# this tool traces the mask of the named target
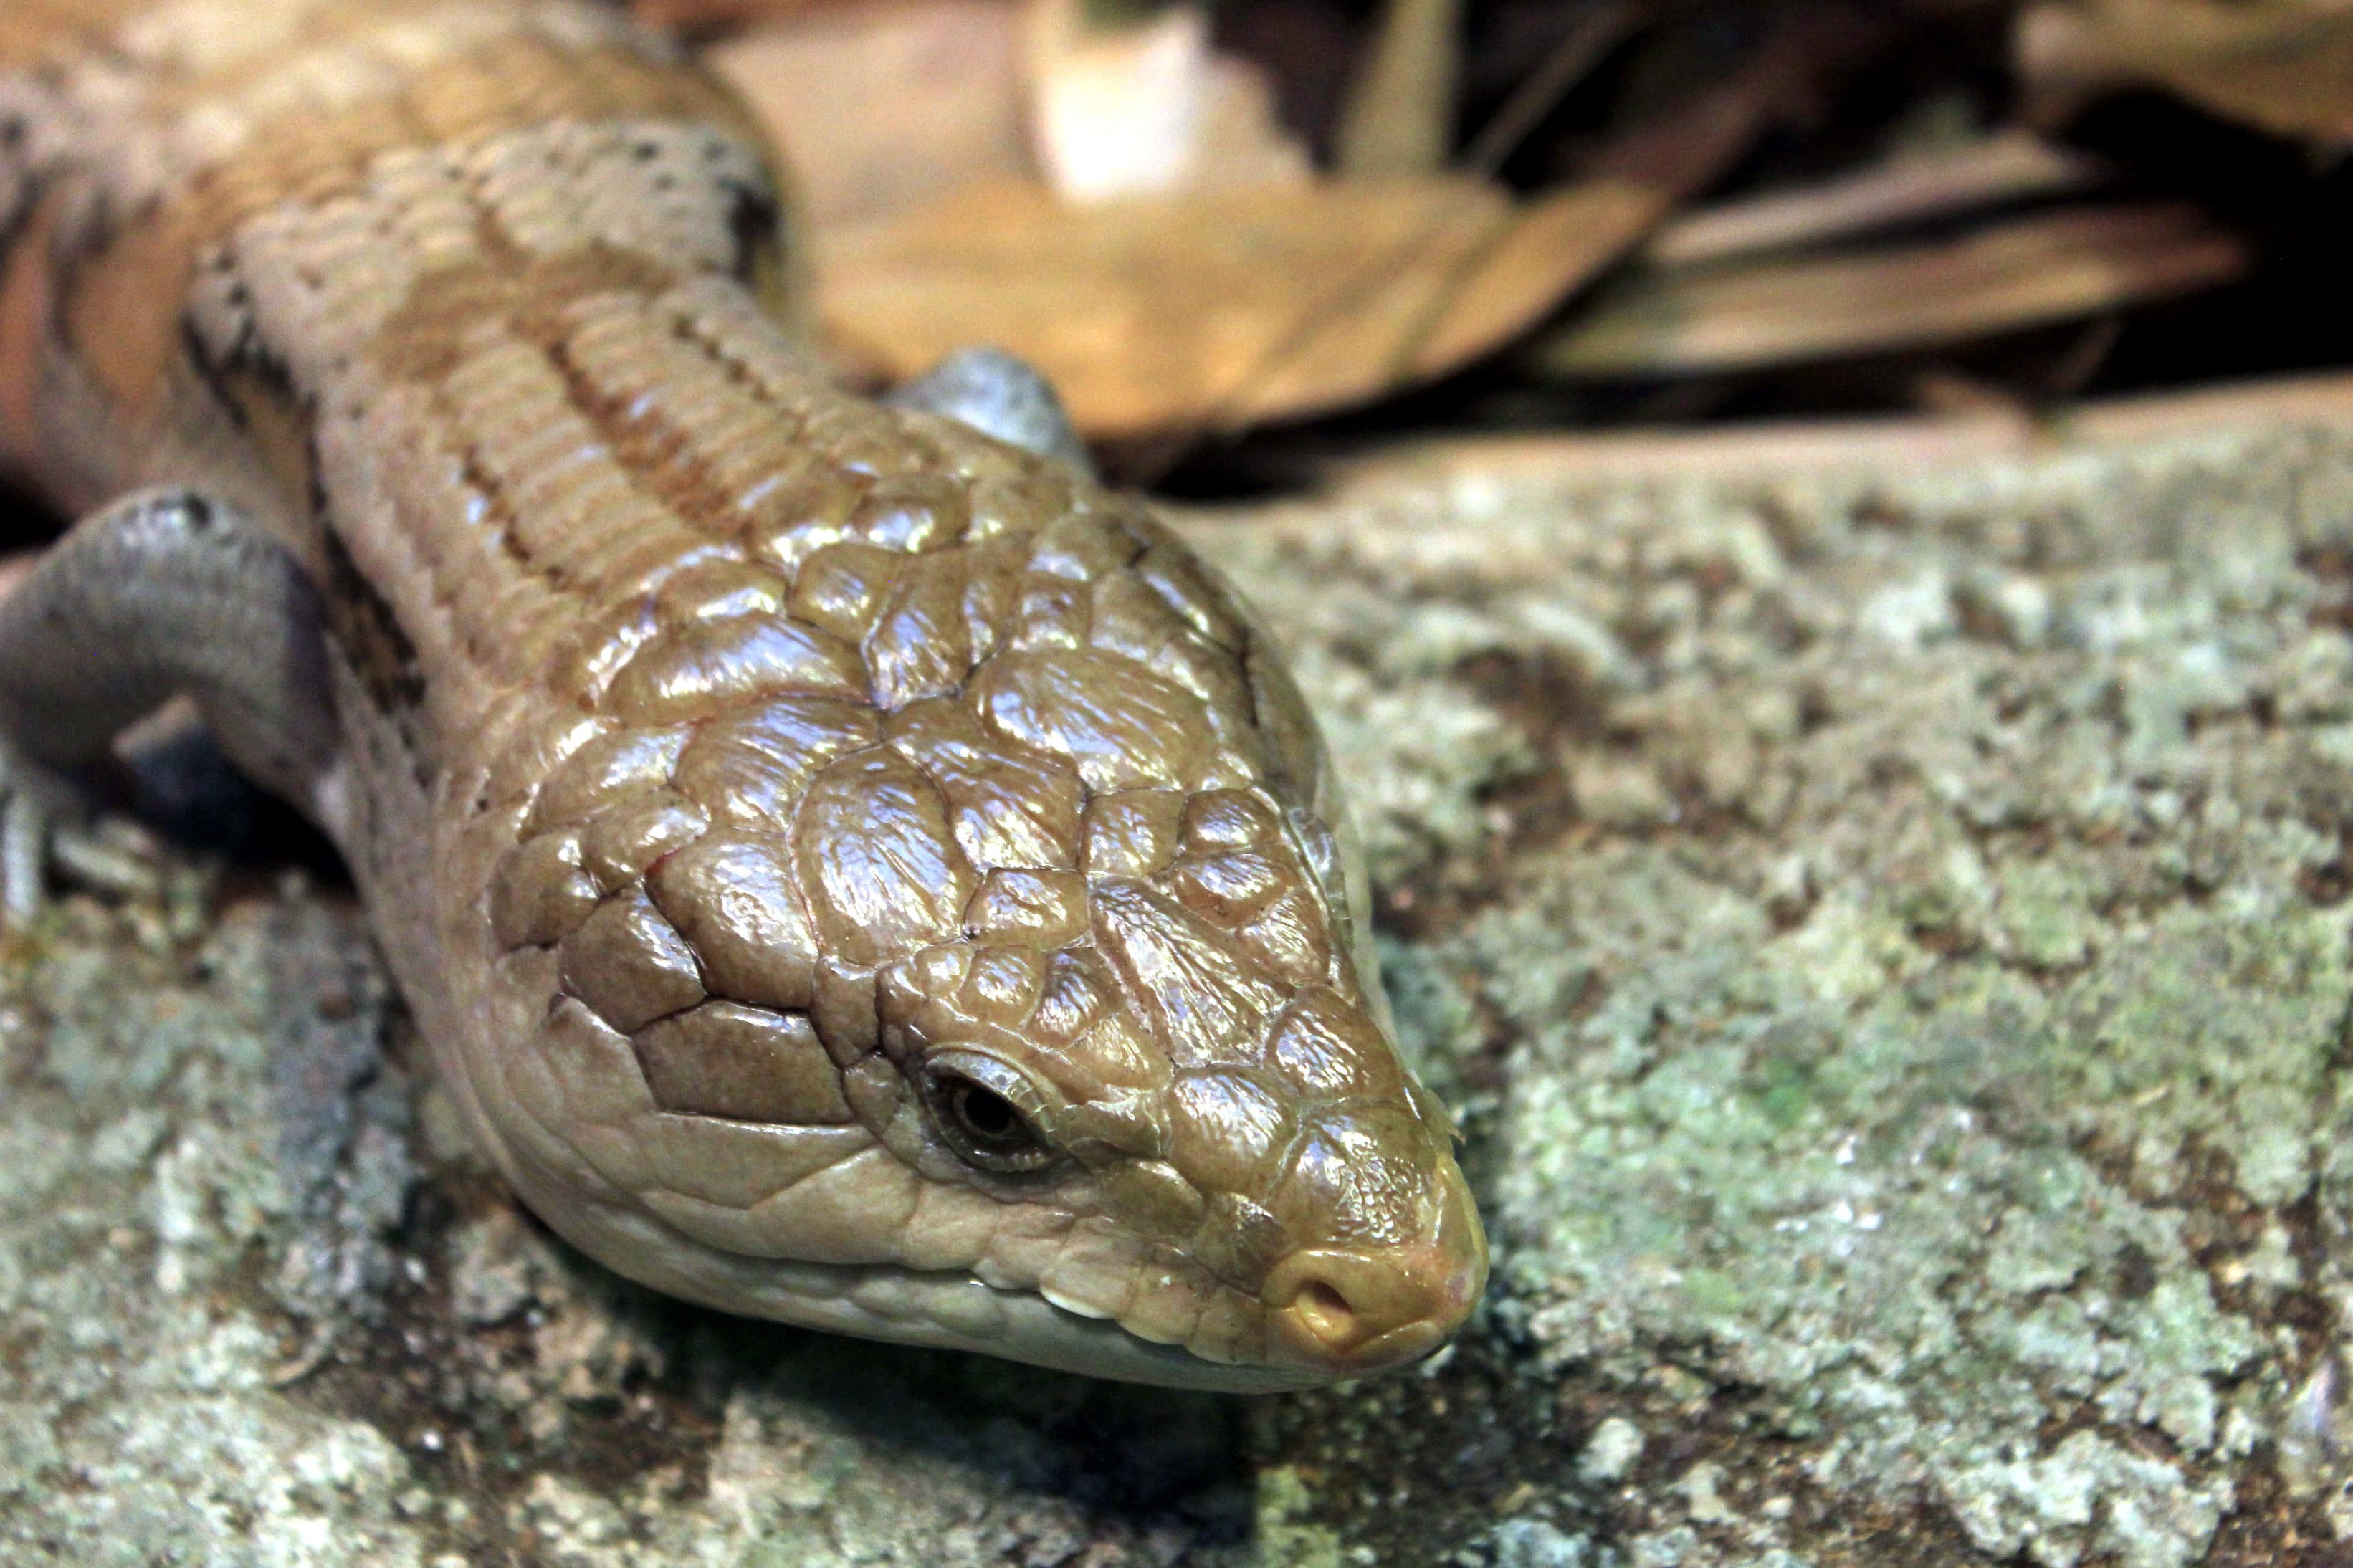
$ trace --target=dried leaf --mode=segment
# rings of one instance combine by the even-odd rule
[[[1779,47],[1760,52],[1755,66],[1613,147],[1577,184],[1523,205],[1489,183],[1463,175],[1194,192],[1086,205],[1058,203],[1036,186],[1003,185],[960,194],[893,223],[818,237],[819,308],[833,346],[886,380],[913,375],[960,346],[989,342],[1032,362],[1056,382],[1082,432],[1093,439],[1128,439],[1227,428],[1345,407],[1454,370],[1518,337],[1634,245],[1684,197],[1717,177],[1793,98],[1804,51]]]
[[[1261,183],[1300,184],[1311,174],[1306,151],[1277,125],[1271,91],[1252,67],[1211,50],[1207,14],[1190,5],[1172,7],[1138,25],[1107,27],[1089,24],[1081,0],[1030,0],[1027,22],[1027,61],[1039,161],[1055,190],[1069,199],[1089,201],[1146,192]]]
[[[1654,0],[1596,0],[1563,36],[1534,70],[1520,82],[1464,150],[1463,166],[1473,173],[1493,174],[1582,80],[1647,17]]]
[[[908,0],[898,4],[811,9],[792,24],[765,26],[714,46],[704,58],[746,100],[776,143],[786,149],[812,217],[819,228],[882,217],[976,180],[1023,177],[1030,173],[1017,8],[1011,0]]]
[[[1602,484],[1624,487],[1716,479],[1738,482],[1777,473],[1895,472],[2025,456],[2052,434],[2046,420],[2021,417],[2011,408],[1982,407],[1970,413],[1730,422],[1699,429],[1643,428],[1599,431],[1543,431],[1345,440],[1307,452],[1319,490],[1339,499],[1373,494],[1405,482],[1440,489],[1462,481],[1576,489]],[[2095,400],[2064,411],[2064,437],[2084,447],[2210,437],[2221,430],[2353,429],[2353,374],[2338,371]]]
[[[2217,229],[2197,210],[2172,203],[2059,212],[2016,219],[1954,239],[1843,255],[1781,258],[1649,272],[1608,293],[1563,331],[1530,349],[1533,364],[1564,378],[1650,376],[1731,371],[1852,354],[1917,348],[2075,318],[2227,281],[2243,272],[2250,258],[2242,242]]]
[[[1339,173],[1352,179],[1434,174],[1445,166],[1451,147],[1461,58],[1461,0],[1388,0],[1378,33],[1344,111],[1336,149]]]
[[[1229,419],[1245,422],[1347,405],[1461,363],[1525,331],[1599,254],[1614,254],[1657,215],[1652,193],[1614,184],[1578,189],[1520,213],[1499,189],[1465,178],[1420,181],[1326,183],[1298,190],[1244,188],[1076,205],[1060,204],[1038,187],[1004,185],[966,192],[900,225],[819,240],[820,302],[828,334],[893,380],[915,374],[957,346],[985,340],[1029,360],[1055,381],[1082,431],[1092,437],[1138,437]]]
[[[1644,248],[1644,258],[1659,266],[1686,266],[1826,243],[1910,223],[1949,217],[1975,209],[2082,188],[2097,176],[2094,161],[2022,132],[2008,132],[1936,152],[1900,157],[1834,179],[1698,209],[1666,224]]]
[[[1212,58],[1209,100],[1192,184],[1196,186],[1264,184],[1304,184],[1314,177],[1314,166],[1306,144],[1281,123],[1272,86],[1263,72],[1249,62],[1221,56]]]
[[[2333,146],[2353,142],[2353,6],[2341,0],[2044,0],[2021,13],[2013,37],[2019,71],[2051,119],[2099,92],[2135,81],[2158,85],[2216,114],[2277,134]]]

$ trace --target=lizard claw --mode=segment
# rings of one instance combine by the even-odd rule
[[[37,918],[47,901],[47,873],[57,850],[58,836],[81,816],[81,804],[73,787],[50,768],[31,760],[0,732],[0,931],[18,930]]]

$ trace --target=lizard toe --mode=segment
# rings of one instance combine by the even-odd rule
[[[0,931],[16,931],[37,917],[47,900],[49,869],[59,856],[61,836],[70,832],[81,817],[80,802],[71,785],[48,768],[28,759],[0,738]]]

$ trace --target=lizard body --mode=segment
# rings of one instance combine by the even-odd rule
[[[798,347],[777,183],[741,110],[665,45],[586,0],[10,0],[0,13],[0,451],[64,504],[92,512],[0,610],[0,868],[12,912],[28,909],[69,765],[174,690],[191,692],[235,761],[316,818],[345,856],[396,976],[470,1131],[526,1202],[592,1256],[660,1289],[748,1314],[1149,1381],[1242,1388],[1295,1386],[1398,1363],[1451,1336],[1484,1280],[1485,1247],[1439,1110],[1395,1055],[1321,743],[1278,656],[1224,588],[1149,515],[1066,463],[973,428],[986,412],[953,375],[888,405],[840,394]],[[1068,442],[1018,416],[999,427],[1032,447]]]

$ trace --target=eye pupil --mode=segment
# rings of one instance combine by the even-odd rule
[[[1002,1096],[977,1085],[965,1084],[955,1090],[955,1105],[957,1117],[966,1130],[983,1142],[997,1143],[1024,1141],[1026,1131],[1018,1113]]]
[[[945,1142],[966,1162],[986,1170],[1005,1173],[1041,1169],[1056,1161],[1057,1152],[1043,1139],[1027,1114],[1006,1095],[952,1068],[935,1068],[925,1076],[925,1090],[934,1123]]]

